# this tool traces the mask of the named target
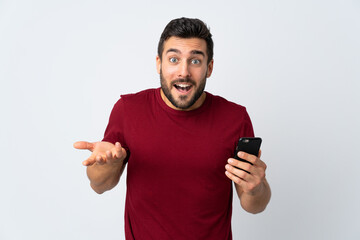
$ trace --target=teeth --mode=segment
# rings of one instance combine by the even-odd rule
[[[193,86],[191,84],[181,83],[177,83],[179,84],[174,84],[175,88],[177,88],[179,90],[186,91],[191,90],[189,89]]]
[[[181,84],[176,84],[180,87],[185,88],[190,86],[191,85]]]

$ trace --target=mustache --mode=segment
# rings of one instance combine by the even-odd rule
[[[196,85],[196,82],[190,78],[186,77],[188,78],[179,78],[175,80],[171,81],[171,85],[177,84],[180,83],[189,83],[193,85]]]

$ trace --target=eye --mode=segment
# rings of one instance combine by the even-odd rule
[[[178,59],[174,57],[172,57],[168,60],[172,63],[174,63],[178,62]]]
[[[195,64],[199,64],[202,62],[198,59],[194,59],[190,61],[192,62],[190,63]]]

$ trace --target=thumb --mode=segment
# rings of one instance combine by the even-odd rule
[[[79,149],[83,149],[92,151],[94,147],[94,143],[92,143],[85,141],[78,141],[74,143],[73,146],[74,148]]]

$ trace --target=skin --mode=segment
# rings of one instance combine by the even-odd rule
[[[204,102],[206,98],[206,94],[203,90],[206,82],[206,78],[210,77],[213,69],[213,59],[208,63],[205,40],[196,38],[185,39],[174,37],[170,37],[164,44],[164,50],[162,54],[162,58],[156,56],[156,63],[157,71],[161,77],[161,96],[164,102],[171,108],[181,111],[190,111],[199,108]],[[237,194],[243,209],[251,213],[259,213],[265,209],[271,197],[271,193],[269,185],[265,177],[266,165],[260,158],[261,151],[258,156],[251,155],[240,151],[237,156],[252,163],[254,165],[231,158],[228,159],[228,163],[225,167],[225,175],[234,182]],[[126,157],[126,150],[118,143],[114,144],[106,142],[99,142],[91,143],[84,141],[74,143],[74,148],[88,150],[92,152],[91,156],[83,162],[83,166],[87,166],[87,174],[90,180],[90,184],[94,191],[100,194],[116,186],[125,167],[124,160]]]
[[[196,93],[202,86],[205,87],[206,78],[210,77],[213,69],[213,59],[207,64],[206,44],[205,40],[197,38],[192,38],[186,39],[174,37],[170,37],[164,44],[164,50],[162,54],[162,61],[158,55],[156,59],[157,72],[162,75],[162,83],[161,96],[165,103],[170,107],[177,110],[186,111],[194,110],[202,105],[206,97],[206,92],[201,91],[199,98],[192,105],[187,106]],[[190,87],[190,91],[180,91],[173,85],[182,80],[180,79],[188,79],[189,82],[183,83]],[[171,102],[164,92],[164,88],[168,89],[169,93],[178,105],[186,106],[187,107],[180,108]]]
[[[127,155],[126,150],[122,148],[120,143],[113,144],[108,142],[96,142],[92,143],[84,141],[79,141],[74,143],[74,148],[84,150],[88,150],[92,152],[89,158],[83,161],[83,165],[87,167],[87,174],[90,181],[90,185],[96,193],[101,194],[106,191],[111,189],[116,186],[125,167],[124,160]]]
[[[267,181],[265,176],[265,172],[267,167],[265,163],[260,159],[261,155],[261,149],[258,156],[245,153],[246,152],[239,152],[238,157],[246,160],[252,163],[254,165],[232,158],[228,158],[228,163],[225,167],[226,171],[225,172],[226,176],[233,181],[236,189],[237,194],[240,200],[241,205],[243,209],[250,213],[254,213],[254,214],[262,212],[266,207],[271,197],[271,192],[270,187]]]

